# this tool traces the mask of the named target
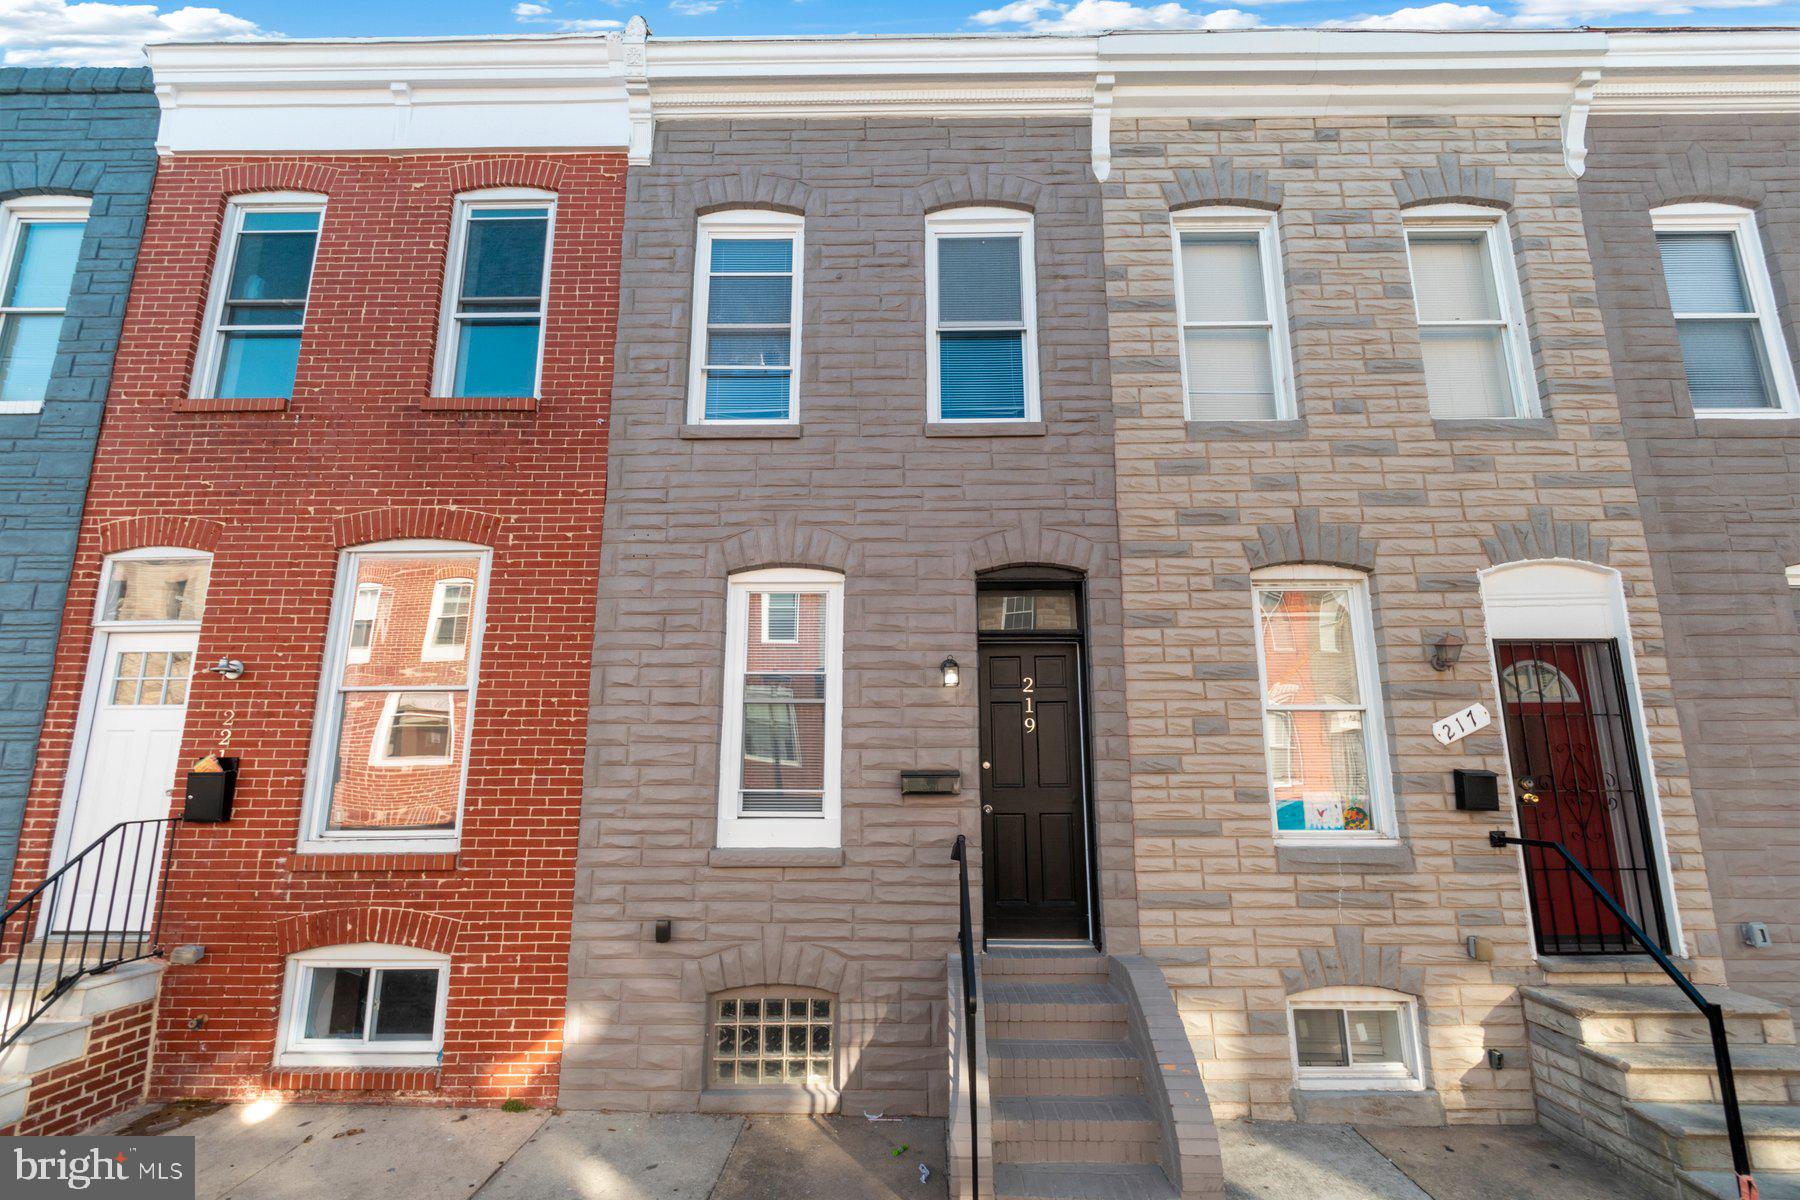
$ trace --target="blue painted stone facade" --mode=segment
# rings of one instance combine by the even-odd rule
[[[0,68],[0,202],[24,195],[64,194],[91,198],[91,210],[46,401],[40,414],[0,414],[0,895],[10,877],[26,793],[29,788],[81,512],[155,170],[158,111],[148,69]]]

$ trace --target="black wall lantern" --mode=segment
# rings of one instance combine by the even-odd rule
[[[1447,671],[1456,665],[1460,660],[1466,641],[1463,636],[1452,631],[1443,631],[1430,644],[1429,664],[1437,671]]]
[[[947,688],[954,688],[960,684],[960,667],[956,660],[952,657],[947,656],[940,665],[940,669],[942,676],[942,685]]]

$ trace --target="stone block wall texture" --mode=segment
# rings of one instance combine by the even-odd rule
[[[652,165],[633,169],[628,186],[620,355],[577,894],[564,1105],[664,1109],[773,1106],[778,1099],[721,1095],[702,1087],[708,994],[723,987],[786,984],[832,991],[840,1003],[838,1080],[843,1111],[940,1112],[945,1104],[944,956],[955,944],[958,899],[950,846],[960,831],[979,846],[978,726],[973,669],[957,689],[942,687],[937,664],[947,655],[976,664],[976,572],[994,567],[1050,564],[1087,573],[1092,752],[1104,926],[1110,948],[1135,946],[1099,192],[1088,171],[1088,126],[1074,119],[661,122]],[[844,576],[843,854],[715,851],[728,575],[775,564],[840,570]],[[1043,427],[1017,435],[932,436],[926,425],[925,216],[937,207],[987,203],[1029,209],[1035,221]],[[698,213],[734,207],[776,207],[805,215],[804,310],[798,436],[752,439],[683,437]],[[898,773],[911,767],[961,770],[961,796],[901,798]],[[672,919],[673,942],[654,944],[653,923]]]
[[[0,201],[35,195],[69,195],[90,199],[90,214],[45,404],[38,414],[0,414],[0,894],[9,881],[38,741],[87,481],[155,170],[158,111],[147,69],[0,68]]]
[[[1287,996],[1317,986],[1370,984],[1418,996],[1429,1079],[1450,1122],[1529,1122],[1534,1112],[1518,986],[1537,979],[1518,857],[1486,845],[1488,829],[1511,825],[1511,816],[1454,810],[1452,768],[1495,769],[1512,796],[1500,734],[1492,727],[1445,749],[1430,734],[1431,721],[1478,701],[1500,713],[1476,573],[1499,562],[1561,554],[1600,562],[1621,572],[1682,926],[1703,978],[1719,978],[1718,949],[1681,737],[1664,663],[1663,634],[1574,183],[1562,164],[1554,118],[1348,117],[1238,120],[1123,119],[1114,128],[1114,172],[1104,190],[1138,900],[1144,954],[1162,966],[1188,1025],[1215,1114],[1292,1117]],[[1334,850],[1275,846],[1262,738],[1249,573],[1256,565],[1299,559],[1368,570],[1401,847]],[[1170,234],[1170,209],[1195,203],[1250,204],[1277,211],[1300,418],[1266,426],[1184,422]],[[1429,414],[1402,224],[1402,205],[1438,200],[1488,203],[1508,214],[1545,417],[1513,422],[1435,422]],[[1428,666],[1429,641],[1446,628],[1469,639],[1460,665],[1443,674]],[[1493,940],[1494,962],[1471,962],[1462,943],[1471,934]],[[1507,1069],[1488,1069],[1487,1047],[1507,1051]]]
[[[1664,204],[1704,200],[1753,209],[1789,355],[1800,362],[1800,131],[1792,114],[1602,115],[1591,123],[1589,168],[1580,188],[1623,419],[1666,627],[1670,670],[1685,740],[1728,978],[1733,985],[1790,1005],[1800,1005],[1800,744],[1800,603],[1784,572],[1800,562],[1800,418],[1753,420],[1695,419],[1649,213]],[[1767,922],[1774,945],[1760,950],[1742,946],[1736,926],[1745,921]]]
[[[242,765],[232,820],[181,829],[165,896],[164,943],[205,945],[200,964],[171,968],[163,980],[150,1096],[406,1096],[445,1103],[554,1102],[560,1056],[599,545],[626,160],[621,152],[542,155],[441,154],[244,158],[176,155],[161,164],[79,543],[21,850],[21,878],[43,871],[52,843],[92,639],[91,616],[105,554],[143,546],[184,546],[214,555],[197,663],[242,658],[248,671],[234,682],[201,671],[192,682],[180,762],[217,749],[225,730]],[[343,548],[408,537],[484,544],[493,549],[459,850],[443,854],[298,853],[304,787],[335,578]],[[540,394],[534,411],[439,411],[428,404],[454,201],[460,191],[499,186],[543,187],[558,195]],[[222,220],[231,195],[267,190],[322,192],[327,198],[293,400],[275,411],[185,410]],[[451,956],[446,1043],[437,1069],[281,1072],[272,1065],[286,956],[302,949],[367,941],[422,947]]]

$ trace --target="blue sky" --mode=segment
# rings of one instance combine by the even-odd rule
[[[1093,32],[1108,28],[1250,28],[1259,26],[1344,24],[1363,27],[1406,29],[1564,28],[1576,25],[1800,25],[1800,0],[1208,0],[821,0],[509,0],[207,0],[200,4],[77,2],[70,0],[0,0],[0,58],[8,65],[92,64],[117,65],[142,62],[138,48],[146,41],[176,38],[483,34],[612,29],[640,11],[659,35],[997,32]]]

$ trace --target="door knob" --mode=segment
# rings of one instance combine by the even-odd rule
[[[991,769],[991,761],[983,760],[981,764],[982,770]]]
[[[991,804],[983,804],[982,809],[983,813],[991,815],[993,811],[993,808]]]

